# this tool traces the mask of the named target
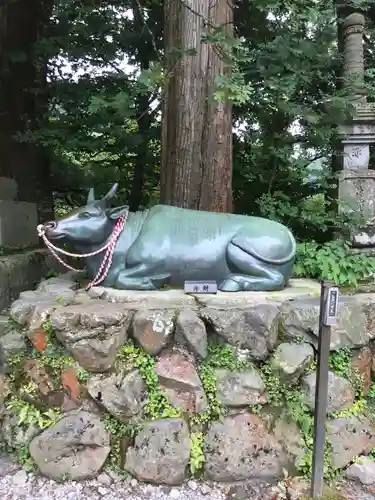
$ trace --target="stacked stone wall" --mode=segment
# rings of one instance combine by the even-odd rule
[[[79,479],[96,477],[103,468],[126,472],[140,480],[156,484],[179,484],[189,477],[201,475],[210,480],[228,482],[256,479],[277,483],[287,470],[289,474],[311,474],[311,460],[319,306],[319,284],[309,280],[294,280],[285,291],[273,293],[242,293],[192,296],[177,290],[150,292],[127,292],[97,287],[88,292],[81,288],[72,273],[41,282],[35,291],[23,291],[0,322],[0,365],[2,369],[0,397],[1,435],[6,449],[21,460],[25,467],[33,466],[52,479]],[[338,470],[349,468],[359,455],[370,455],[375,445],[372,403],[375,392],[373,388],[375,321],[375,294],[362,294],[342,297],[339,324],[332,329],[327,426],[326,477],[333,478]]]

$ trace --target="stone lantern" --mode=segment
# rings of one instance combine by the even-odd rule
[[[344,21],[344,85],[352,90],[351,102],[353,110],[351,120],[339,127],[342,135],[342,148],[343,154],[342,169],[339,174],[339,205],[342,212],[354,214],[359,217],[357,226],[350,231],[349,238],[350,244],[355,248],[368,247],[375,247],[375,171],[369,169],[370,153],[370,144],[375,142],[375,103],[368,103],[364,83],[364,62],[363,35],[365,20],[363,14],[355,13],[348,16]]]

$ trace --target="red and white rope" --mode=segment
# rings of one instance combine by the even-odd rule
[[[46,235],[46,229],[42,224],[37,226],[37,230],[39,237],[41,237],[53,256],[65,267],[73,271],[82,272],[82,271],[71,266],[62,259],[58,254],[59,253],[66,256],[74,258],[86,258],[97,255],[102,252],[106,251],[102,262],[96,275],[92,281],[87,285],[86,289],[89,289],[93,286],[100,284],[107,276],[111,266],[114,252],[118,238],[125,226],[127,217],[122,215],[117,221],[109,240],[104,246],[95,251],[84,254],[79,254],[71,253],[57,247],[50,241],[48,239]]]

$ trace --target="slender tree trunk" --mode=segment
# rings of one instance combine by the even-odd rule
[[[222,75],[227,75],[230,70],[212,45],[201,43],[202,34],[212,25],[223,26],[225,30],[232,31],[232,8],[228,0],[219,0],[212,2],[205,0],[165,0],[165,26],[166,80],[163,105],[161,182],[161,199],[162,203],[193,209],[223,212],[232,212],[232,103],[215,101],[213,95],[215,88],[215,77]],[[195,55],[185,54],[190,49],[197,51]],[[186,51],[182,56],[178,51]]]
[[[137,148],[137,154],[133,171],[133,175],[129,198],[129,207],[132,212],[137,211],[141,204],[145,177],[149,164],[150,154],[147,147],[147,139],[152,121],[150,113],[149,99],[147,95],[141,95],[138,100],[137,109],[140,117],[138,120],[138,131],[141,136],[145,138]]]
[[[40,38],[51,13],[53,4],[53,0],[19,0],[7,2],[0,7],[0,153],[1,158],[0,169],[0,176],[14,178],[18,186],[18,200],[23,201],[34,202],[38,204],[39,218],[44,219],[52,216],[52,197],[49,185],[49,159],[44,149],[29,141],[20,141],[16,136],[39,127],[45,104],[44,86],[46,81],[46,65],[40,62],[35,52],[35,44]]]
[[[138,132],[143,139],[137,147],[137,153],[133,171],[133,175],[129,197],[129,207],[132,212],[137,211],[141,205],[142,199],[143,189],[145,178],[149,164],[150,154],[148,148],[148,137],[152,120],[149,100],[149,96],[143,94],[138,97],[136,105],[137,109],[138,127]],[[150,66],[150,60],[157,55],[153,53],[154,49],[149,38],[145,38],[143,33],[140,42],[143,46],[139,53],[140,67],[141,71],[148,70]],[[139,2],[136,0],[132,0],[132,8],[137,27],[141,34],[144,29],[144,25],[139,8]]]

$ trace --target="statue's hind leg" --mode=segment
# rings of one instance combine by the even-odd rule
[[[120,271],[115,282],[115,288],[126,290],[157,290],[168,284],[170,280],[170,273],[157,274],[153,274],[152,271],[147,269],[145,265],[142,264],[138,266]]]
[[[260,261],[234,244],[230,242],[227,248],[227,257],[228,267],[234,272],[218,286],[219,290],[232,292],[239,291],[272,291],[282,289],[285,285],[285,279],[282,273],[269,264]]]

